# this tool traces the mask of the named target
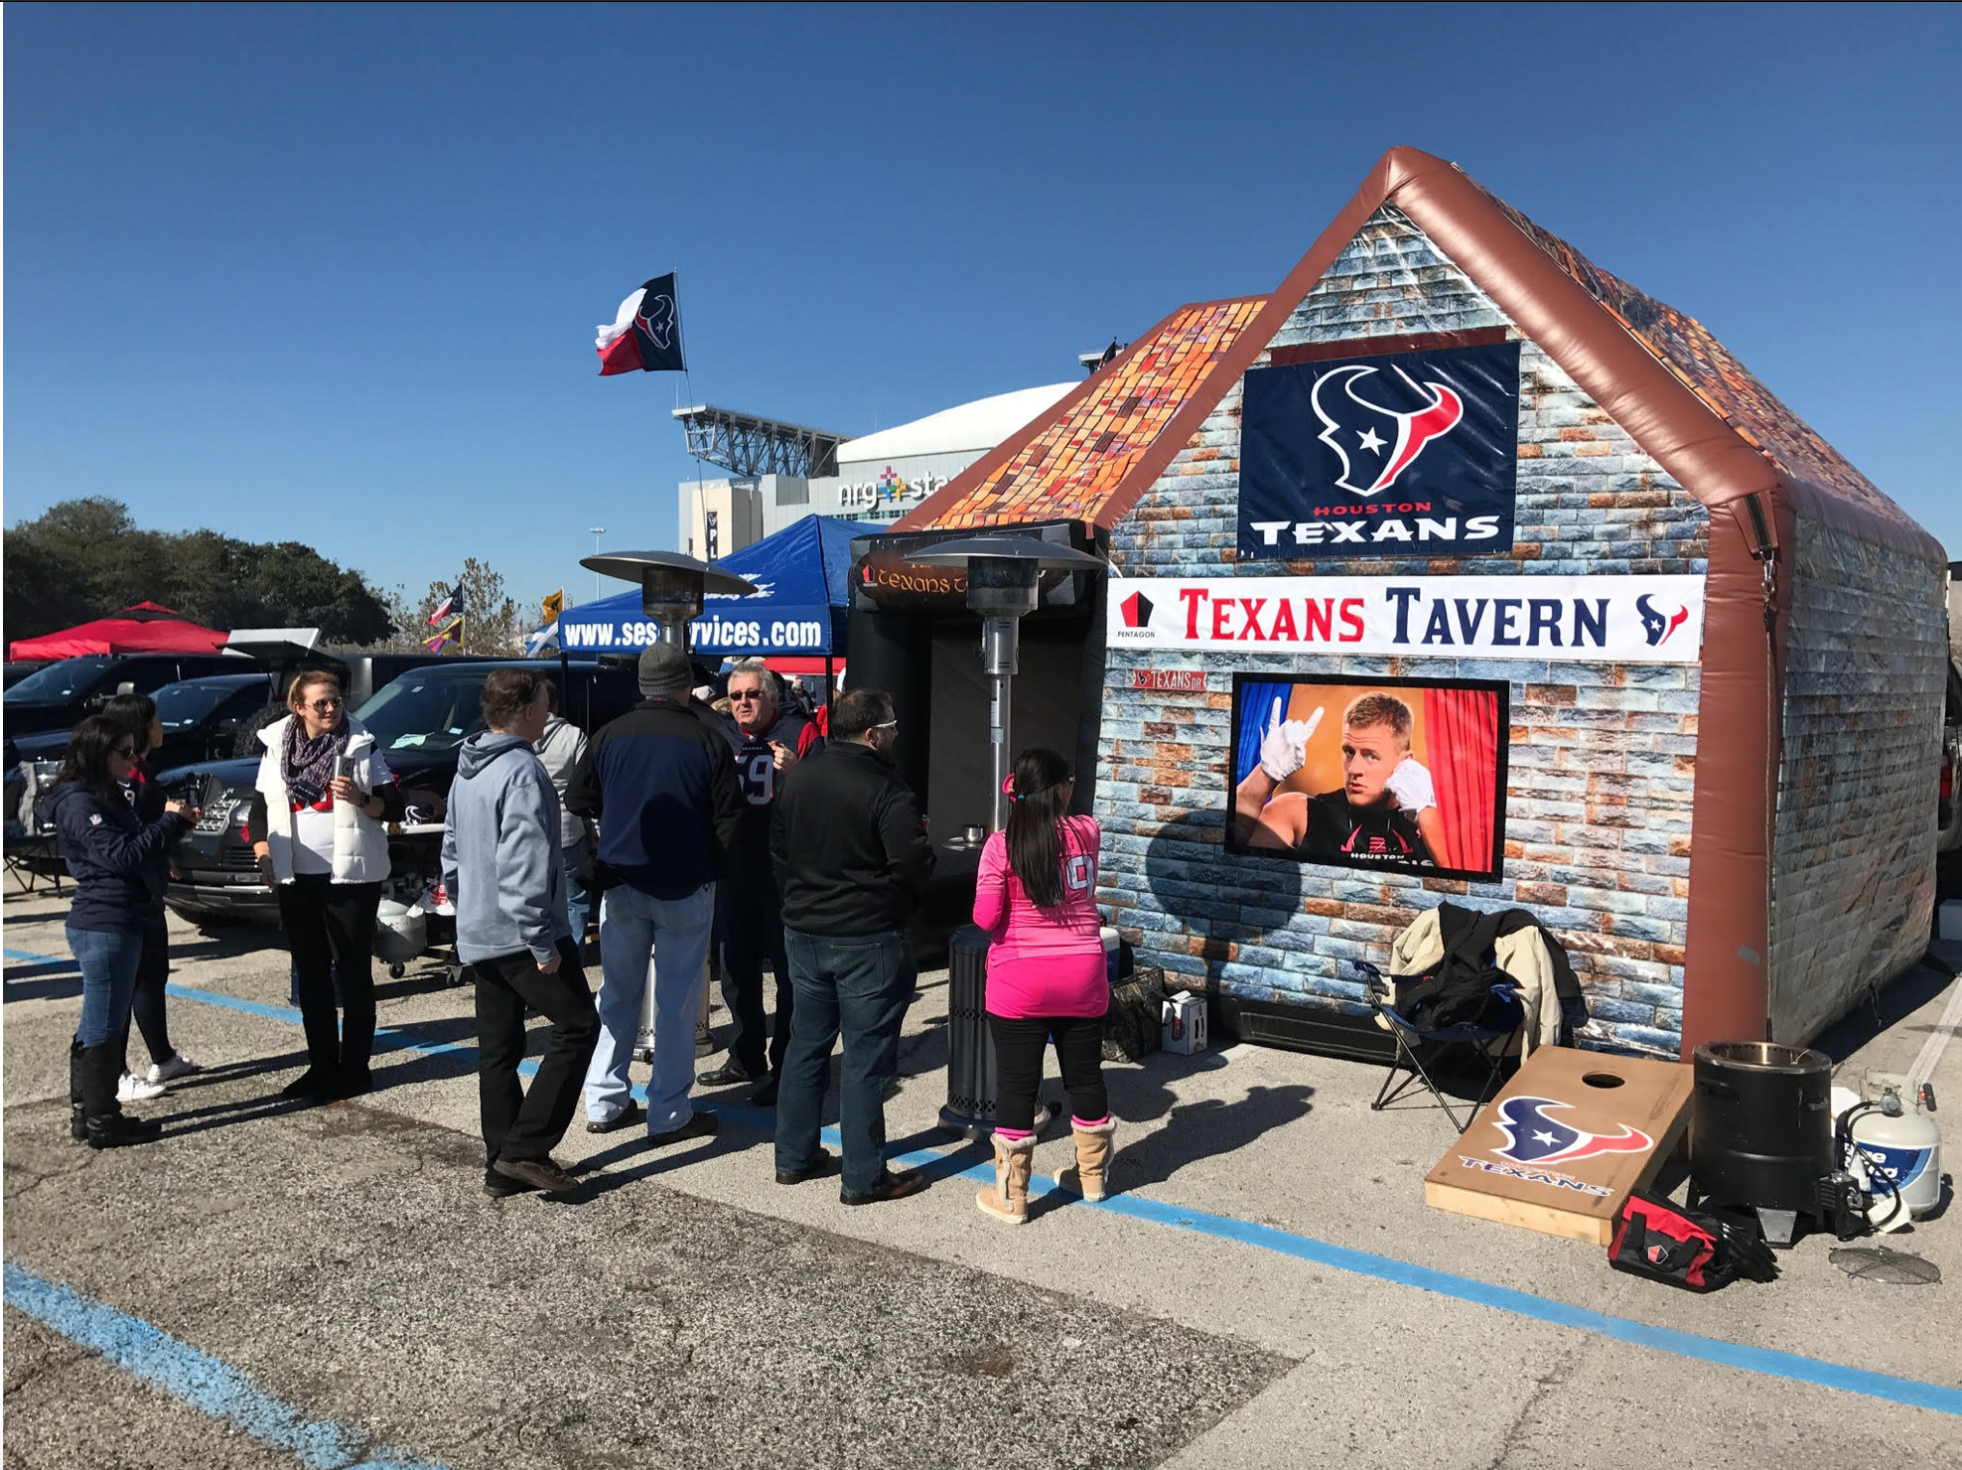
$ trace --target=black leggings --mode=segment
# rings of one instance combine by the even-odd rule
[[[1053,1037],[1060,1069],[1074,1118],[1092,1123],[1108,1117],[1108,1098],[1100,1063],[1104,1017],[1080,1017],[1009,1019],[990,1014],[987,1018],[997,1054],[996,1125],[1020,1133],[1032,1130],[1045,1046]]]
[[[166,987],[169,974],[167,929],[163,920],[159,918],[144,925],[142,947],[133,996],[132,1015],[154,1063],[161,1064],[176,1055],[168,1034],[166,1018]],[[125,1058],[127,1063],[127,1041],[125,1037]]]

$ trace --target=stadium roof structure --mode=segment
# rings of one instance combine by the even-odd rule
[[[1078,385],[1072,382],[1016,390],[965,403],[849,441],[838,447],[837,462],[846,464],[991,449],[1046,410]]]
[[[770,473],[807,478],[836,474],[837,450],[847,435],[706,405],[696,405],[672,409],[673,417],[683,424],[688,453],[747,479]]]
[[[1763,495],[1774,505],[1827,522],[1861,538],[1926,559],[1946,560],[1935,540],[1755,378],[1699,321],[1641,293],[1486,191],[1454,165],[1412,147],[1386,152],[1353,197],[1272,294],[1181,306],[1070,393],[893,525],[895,533],[1069,520],[1108,529],[1137,503],[1275,336],[1370,217],[1387,204],[1405,215],[1689,493],[1712,509]]]

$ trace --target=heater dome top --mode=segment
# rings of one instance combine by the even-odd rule
[[[1104,565],[1102,559],[1066,546],[1028,536],[1006,535],[985,535],[941,543],[907,554],[907,560],[928,565],[965,566],[974,560],[989,558],[1031,563],[1043,570],[1082,570],[1101,569]]]
[[[681,553],[662,551],[627,551],[581,558],[580,565],[590,570],[639,584],[648,570],[679,574],[694,573],[702,578],[702,591],[706,594],[742,596],[758,591],[754,584],[743,578]]]

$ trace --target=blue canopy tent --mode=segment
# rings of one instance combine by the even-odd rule
[[[703,616],[690,623],[691,651],[699,657],[815,658],[831,662],[844,654],[849,602],[850,540],[865,530],[859,523],[810,515],[718,561],[717,567],[752,581],[760,590],[750,596],[709,595]],[[567,651],[634,650],[659,641],[658,627],[643,611],[640,590],[634,589],[564,610],[560,622],[560,644]]]

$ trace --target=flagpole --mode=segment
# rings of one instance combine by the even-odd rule
[[[561,710],[570,710],[570,671],[563,627],[565,608],[565,592],[562,586],[559,593],[559,609],[555,624],[561,673]],[[583,935],[575,937],[575,942],[583,945]],[[589,700],[588,723],[591,724]],[[588,729],[588,735],[594,733]]]

